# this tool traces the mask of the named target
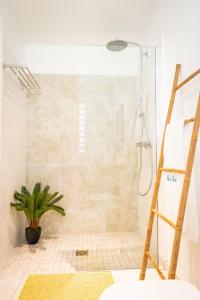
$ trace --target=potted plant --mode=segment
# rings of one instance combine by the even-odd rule
[[[55,204],[62,199],[64,195],[59,195],[59,192],[51,193],[49,191],[50,186],[45,186],[43,190],[41,187],[41,183],[36,183],[32,193],[28,191],[28,189],[23,185],[20,193],[16,191],[14,193],[14,199],[18,201],[14,203],[9,204],[18,211],[24,211],[28,221],[29,225],[25,230],[26,239],[29,244],[36,244],[40,238],[41,232],[41,227],[39,227],[39,222],[42,216],[49,210],[53,210],[59,213],[63,216],[65,215],[65,210],[61,207]]]

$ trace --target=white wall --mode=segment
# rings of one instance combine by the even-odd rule
[[[22,215],[14,211],[9,204],[13,199],[13,192],[21,187],[21,185],[25,184],[26,157],[25,146],[25,127],[26,123],[25,116],[25,99],[15,79],[8,71],[4,71],[3,82],[3,92],[2,115],[2,175],[1,180],[2,186],[1,210],[1,218],[2,222],[1,227],[1,238],[2,242],[1,251],[2,256],[6,255],[10,249],[21,241],[22,234],[24,225],[24,221]]]
[[[120,52],[112,52],[107,50],[105,46],[66,46],[38,46],[30,45],[26,47],[26,60],[27,64],[33,73],[45,74],[78,74],[85,75],[83,74],[92,75],[136,75],[138,71],[138,67],[139,59],[138,60],[139,51],[137,47],[130,47]]]
[[[176,63],[182,64],[181,79],[183,79],[199,67],[200,63],[200,28],[199,24],[200,0],[160,0],[143,36],[143,42],[154,45],[157,44],[159,56],[158,61],[159,80],[157,83],[157,116],[158,140],[160,145],[162,131],[170,96],[173,77]],[[185,235],[183,236],[178,267],[178,276],[183,279],[188,280],[200,287],[200,243],[193,243],[189,242]],[[179,93],[175,110],[174,118],[187,117],[193,116],[199,90],[200,79],[196,79],[189,86]],[[160,222],[159,227],[159,240],[160,256],[165,258],[168,263],[170,254],[169,247],[171,240],[171,235],[167,226]],[[198,144],[195,163],[196,175],[196,181],[199,182],[200,170],[200,149]],[[162,189],[159,199],[159,207],[161,211],[165,209],[167,199],[164,198],[165,190]],[[200,192],[198,183],[197,197],[198,195],[198,212],[200,217]]]
[[[26,161],[25,142],[25,125],[26,121],[25,116],[25,100],[24,95],[21,90],[18,83],[14,77],[8,70],[4,70],[1,66],[0,73],[0,93],[1,97],[0,110],[1,137],[0,144],[1,161],[0,170],[0,189],[1,193],[0,210],[1,227],[0,236],[1,245],[0,250],[0,260],[2,261],[13,247],[21,240],[22,234],[24,227],[24,219],[12,209],[10,207],[10,203],[13,199],[13,194],[14,190],[19,189],[22,184],[25,184],[25,165]],[[18,33],[16,24],[14,24],[13,19],[9,14],[5,7],[1,7],[2,21],[0,28],[0,66],[4,63],[23,63],[24,53],[24,46],[20,34]]]
[[[16,21],[14,16],[11,13],[8,7],[6,1],[2,1],[0,0],[0,11],[2,16],[3,22],[3,28],[4,32],[3,37],[3,43],[4,59],[4,63],[19,63],[24,64],[25,62],[25,53],[24,42],[23,37],[18,28],[18,25]]]
[[[2,80],[3,72],[3,23],[2,16],[0,13],[0,117],[2,113],[2,98],[3,82],[3,78]],[[1,164],[1,151],[2,141],[2,137],[1,118],[0,121],[0,166]]]

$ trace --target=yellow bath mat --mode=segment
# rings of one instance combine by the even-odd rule
[[[26,281],[20,296],[19,295],[19,300],[83,300],[98,300],[103,290],[113,283],[112,276],[110,272],[85,272],[81,273],[59,274],[30,275]]]

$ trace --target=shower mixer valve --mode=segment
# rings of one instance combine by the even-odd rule
[[[152,147],[151,142],[150,141],[146,141],[144,142],[137,142],[136,145],[138,147],[142,147],[147,148]]]

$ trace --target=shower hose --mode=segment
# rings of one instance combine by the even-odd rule
[[[149,192],[151,190],[153,179],[153,167],[152,148],[149,141],[146,146],[142,145],[140,145],[139,150],[139,169],[137,183],[137,190],[139,195],[142,196],[146,196]],[[143,192],[142,190],[141,192],[140,185],[141,180],[143,180],[142,176],[143,164],[143,152],[144,150],[147,151],[150,173],[150,177],[146,188]],[[142,121],[141,122],[141,140],[143,141],[144,134],[144,130],[148,138],[147,130],[144,113],[141,113],[140,116]]]

